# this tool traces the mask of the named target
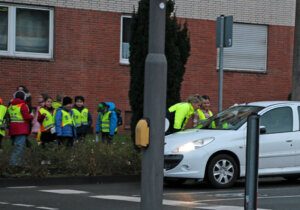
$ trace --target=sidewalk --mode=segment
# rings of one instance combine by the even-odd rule
[[[140,175],[123,175],[125,176],[119,175],[121,176],[106,176],[84,177],[68,177],[46,178],[0,178],[0,187],[24,186],[31,186],[36,185],[40,186],[53,185],[63,185],[96,184],[106,183],[119,182],[139,182],[140,180]]]

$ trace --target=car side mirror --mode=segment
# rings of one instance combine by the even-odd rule
[[[264,126],[260,126],[259,128],[260,134],[266,134],[266,127]]]

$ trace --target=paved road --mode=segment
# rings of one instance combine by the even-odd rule
[[[87,210],[88,209],[119,210],[123,209],[127,210],[139,209],[140,193],[140,184],[136,182],[128,183],[93,184],[85,185],[67,185],[45,186],[25,186],[0,188],[0,209],[15,209],[13,210],[38,209],[54,210],[63,209],[70,209],[74,210],[81,209]],[[214,189],[204,184],[195,184],[189,183],[181,186],[171,187],[165,186],[164,191],[164,199],[163,201],[165,210],[200,209],[206,210],[211,209],[234,210],[243,210],[244,185],[242,182],[233,188],[220,190]],[[260,182],[258,197],[258,205],[259,209],[293,210],[299,209],[300,203],[300,181],[291,183],[278,178],[276,179],[266,179]]]

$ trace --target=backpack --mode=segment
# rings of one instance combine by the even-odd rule
[[[121,112],[121,110],[116,108],[113,110],[116,112],[117,118],[118,119],[117,126],[121,126],[123,123]]]

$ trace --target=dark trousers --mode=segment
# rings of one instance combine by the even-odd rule
[[[77,133],[77,140],[80,141],[84,142],[85,141],[86,133]]]
[[[51,132],[42,132],[41,134],[41,138],[42,146],[44,147],[46,143],[54,142],[56,139],[56,135],[54,134],[49,133]]]
[[[0,136],[0,150],[2,147],[2,140],[3,136],[1,134]]]
[[[112,137],[110,137],[109,133],[106,133],[102,132],[102,143],[112,144]]]
[[[57,138],[58,140],[58,145],[64,145],[68,147],[72,147],[74,142],[74,141],[73,137],[61,137],[63,136]]]

